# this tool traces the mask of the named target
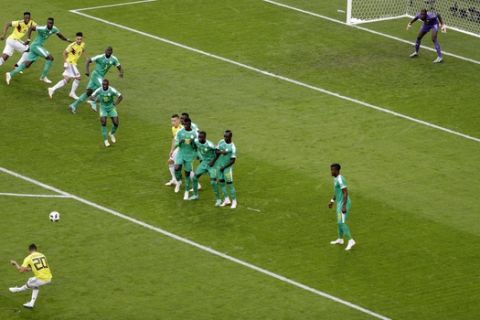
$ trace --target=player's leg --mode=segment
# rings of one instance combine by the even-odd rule
[[[110,145],[110,144],[107,137],[107,117],[106,113],[102,110],[100,112],[101,131],[101,132],[105,147],[109,147]]]
[[[231,205],[231,209],[235,209],[237,205],[236,190],[233,181],[233,167],[231,166],[224,170],[224,175],[226,183],[227,190],[230,196],[232,202]]]
[[[183,159],[183,155],[181,151],[179,150],[176,155],[175,160],[174,158],[175,181],[176,179],[175,193],[177,193],[180,191],[180,187],[182,183],[182,175]]]
[[[6,44],[5,42],[5,47],[3,51],[2,55],[0,58],[0,66],[4,64],[8,59],[11,55],[12,56],[15,50],[10,40],[12,39],[7,39]]]
[[[69,82],[70,78],[64,75],[64,78],[62,79],[58,82],[53,87],[49,87],[48,89],[48,93],[50,98],[53,98],[53,94],[59,89],[65,86]]]
[[[69,98],[70,97],[76,100],[79,97],[76,95],[76,91],[78,88],[80,83],[81,77],[79,72],[78,75],[78,76],[74,78],[73,79],[71,89],[69,94]]]
[[[215,197],[215,206],[220,206],[222,202],[220,196],[217,180],[217,169],[214,167],[212,167],[208,166],[208,174],[210,179],[210,183],[212,187]]]
[[[438,25],[433,28],[432,27],[431,33],[432,41],[434,44],[435,50],[436,48],[437,58],[432,62],[436,63],[439,63],[443,61],[442,53],[440,45],[437,38],[438,36]]]
[[[192,180],[193,188],[193,195],[188,199],[191,200],[196,200],[199,198],[198,191],[198,181],[201,176],[205,173],[207,172],[207,168],[208,164],[204,164],[203,161],[197,168],[194,173]]]
[[[170,186],[173,185],[177,185],[177,183],[175,173],[175,159],[178,152],[178,147],[174,149],[169,158],[167,161],[168,168],[171,175],[171,180],[164,185]]]
[[[39,287],[46,285],[50,283],[50,281],[45,281],[32,277],[27,282],[27,286],[32,289],[32,296],[30,301],[24,304],[25,307],[29,308],[33,308],[37,299],[39,292]]]
[[[69,106],[70,111],[75,114],[76,110],[81,103],[86,101],[92,94],[97,87],[93,85],[91,78],[87,86],[87,90],[76,100],[71,104]]]
[[[217,169],[217,180],[220,187],[221,193],[222,198],[223,196],[223,202],[219,205],[222,207],[226,206],[231,204],[231,202],[226,189],[226,183],[225,178],[224,171]]]
[[[193,159],[192,160],[189,156],[184,162],[185,180],[185,187],[184,200],[188,200],[189,198],[189,192],[191,188],[192,180],[191,173],[192,169],[192,165]]]
[[[417,57],[420,49],[422,39],[426,34],[429,31],[423,27],[422,27],[419,32],[416,39],[415,46],[415,51],[409,56],[412,57]]]
[[[336,214],[337,224],[337,235],[338,233],[337,239],[330,242],[332,244],[344,244],[344,239],[343,241],[344,234],[342,224],[342,214],[341,209],[337,208]]]
[[[109,136],[112,143],[116,143],[116,139],[115,134],[117,132],[119,125],[119,117],[114,107],[110,114],[109,114],[111,117],[113,125],[108,135]]]

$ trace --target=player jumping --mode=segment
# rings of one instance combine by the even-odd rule
[[[441,49],[437,37],[439,26],[442,32],[446,32],[446,26],[443,21],[441,16],[434,12],[429,12],[425,9],[423,9],[407,24],[407,31],[411,28],[412,24],[418,20],[423,21],[423,25],[418,34],[415,45],[415,51],[409,56],[412,58],[417,57],[418,55],[422,39],[430,30],[431,32],[432,40],[437,53],[437,58],[432,63],[440,63],[443,61]]]
[[[233,182],[233,166],[236,160],[236,146],[232,141],[233,133],[229,130],[224,131],[224,139],[220,141],[217,147],[217,159],[215,165],[217,168],[217,178],[221,188],[222,193],[224,197],[224,201],[220,204],[217,202],[216,206],[220,206],[223,207],[231,204],[231,208],[234,209],[237,207],[236,191]],[[227,192],[227,187],[228,185],[229,192]]]
[[[33,308],[39,293],[39,287],[51,283],[52,275],[46,257],[42,253],[38,252],[35,244],[31,244],[29,247],[29,254],[24,260],[21,266],[14,260],[9,261],[20,273],[24,273],[32,271],[34,275],[34,277],[29,278],[26,284],[20,287],[13,287],[9,288],[10,292],[15,293],[25,291],[28,289],[32,289],[32,295],[31,300],[23,305],[24,307],[29,308]]]
[[[69,106],[70,112],[75,113],[77,108],[79,104],[87,100],[92,94],[96,90],[102,86],[102,81],[111,67],[114,66],[118,69],[120,78],[123,78],[123,70],[118,59],[113,55],[113,47],[107,47],[104,54],[98,55],[94,57],[87,60],[86,67],[86,77],[90,76],[90,79],[88,83],[86,92],[81,95],[76,101]],[[91,105],[92,110],[96,112],[96,103],[90,99],[88,101]],[[95,64],[95,68],[91,75],[90,74],[89,65],[94,62]]]
[[[346,223],[348,219],[351,207],[351,203],[347,187],[347,183],[344,177],[340,173],[341,167],[339,163],[335,163],[331,165],[331,174],[334,178],[334,194],[328,205],[331,209],[336,201],[336,209],[338,232],[338,237],[336,240],[329,242],[332,244],[343,244],[344,242],[343,237],[347,238],[348,242],[347,246],[345,250],[349,250],[356,244],[352,237],[349,227]]]
[[[81,75],[77,68],[77,63],[81,56],[85,56],[85,44],[83,41],[83,32],[76,32],[76,41],[67,46],[63,53],[64,61],[64,66],[63,79],[59,81],[56,85],[48,89],[48,93],[51,99],[55,91],[66,85],[72,78],[73,80],[71,90],[69,96],[74,99],[78,99],[78,96],[76,94],[76,90],[80,84]]]
[[[37,35],[31,45],[26,60],[11,72],[6,73],[6,80],[7,84],[10,84],[11,79],[16,75],[25,69],[30,67],[39,57],[43,57],[45,61],[44,67],[41,75],[40,80],[46,83],[52,83],[47,77],[49,71],[53,63],[54,58],[43,46],[45,42],[51,35],[55,34],[62,40],[68,42],[72,42],[62,35],[59,30],[54,24],[54,18],[47,18],[47,26],[31,26],[28,31],[27,36],[27,43],[29,42],[32,31],[37,31]]]
[[[113,125],[108,135],[112,143],[116,143],[116,139],[114,135],[118,129],[119,123],[118,113],[117,112],[116,107],[123,99],[123,95],[114,88],[109,86],[109,82],[106,78],[102,82],[102,87],[94,91],[90,97],[91,100],[97,100],[97,97],[100,102],[100,117],[102,137],[103,136],[105,148],[110,146],[107,136],[107,117],[111,118]],[[114,97],[118,97],[116,101],[114,101]]]
[[[4,28],[3,33],[0,37],[0,40],[4,41],[7,31],[11,26],[13,30],[10,36],[7,38],[5,48],[1,57],[0,58],[0,66],[4,64],[7,59],[12,56],[15,51],[22,53],[22,54],[28,50],[28,44],[25,44],[22,40],[26,34],[29,28],[37,25],[31,18],[30,12],[24,12],[24,19],[22,20],[7,22]]]

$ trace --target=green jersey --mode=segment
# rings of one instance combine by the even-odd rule
[[[220,167],[224,166],[230,162],[231,158],[236,158],[236,148],[233,142],[229,144],[224,141],[223,139],[218,143],[217,150],[224,151],[226,151],[226,153],[220,155],[216,162],[217,166],[221,166]]]
[[[52,27],[52,29],[48,29],[47,26],[37,26],[36,28],[37,34],[36,38],[34,40],[31,45],[32,46],[43,46],[44,43],[51,35],[56,34],[60,32],[58,28],[55,26]]]
[[[195,149],[194,148],[195,139],[196,139],[198,135],[196,131],[192,129],[188,131],[184,128],[183,128],[177,132],[175,139],[175,143],[179,148],[179,152],[186,156],[194,157],[196,153]]]
[[[344,177],[340,175],[338,175],[338,176],[334,178],[334,190],[335,198],[337,203],[337,207],[340,206],[340,208],[343,204],[344,197],[343,193],[343,189],[347,188],[347,183]],[[348,198],[346,203],[350,202],[350,199]]]
[[[100,102],[100,106],[106,108],[113,108],[114,106],[114,98],[117,97],[121,96],[121,93],[114,88],[110,86],[107,90],[104,90],[102,86],[95,91],[94,91],[92,95],[94,98],[98,98]]]
[[[95,62],[95,68],[92,74],[92,75],[101,77],[102,78],[104,77],[112,66],[118,67],[120,64],[119,60],[113,55],[111,55],[108,59],[105,54],[101,54],[96,56],[92,58],[91,59],[92,62]]]
[[[209,162],[216,158],[216,151],[215,153],[216,148],[214,144],[210,141],[207,140],[204,144],[200,143],[197,138],[195,141],[196,149],[197,147],[197,152],[201,160]]]

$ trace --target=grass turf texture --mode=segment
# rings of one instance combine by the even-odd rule
[[[37,80],[43,61],[12,81],[11,87],[0,86],[2,98],[0,135],[6,143],[0,144],[1,165],[283,275],[396,319],[470,319],[480,316],[477,264],[480,229],[477,200],[480,156],[477,143],[352,104],[81,17],[66,12],[70,9],[113,3],[109,1],[51,1],[34,4],[21,0],[0,13],[1,20],[11,20],[28,7],[40,24],[52,14],[62,32],[72,38],[75,31],[84,31],[90,56],[101,52],[111,43],[127,73],[124,80],[118,79],[113,69],[108,78],[126,97],[120,108],[119,144],[108,150],[102,148],[98,121],[85,104],[74,117],[67,113],[66,87],[51,102],[46,93],[46,86]],[[67,199],[19,199],[2,197],[0,202],[6,239],[0,245],[4,260],[23,257],[25,245],[36,240],[49,259],[56,277],[54,285],[41,291],[35,313],[17,312],[27,297],[3,292],[0,318],[71,319],[91,315],[114,319],[159,316],[180,319],[201,318],[342,319],[369,318],[360,313],[185,246]],[[442,66],[431,65],[435,54],[426,51],[420,59],[409,60],[410,46],[256,1],[161,1],[133,6],[94,10],[87,13],[318,86],[479,137],[479,112],[475,103],[478,66],[448,57]],[[162,184],[170,178],[164,164],[170,140],[169,117],[173,112],[189,111],[194,119],[215,143],[225,128],[232,128],[239,155],[235,173],[240,205],[236,211],[212,208],[213,198],[206,179],[200,201],[188,204]],[[335,160],[342,163],[352,197],[351,231],[359,244],[350,254],[327,245],[335,236],[334,214],[325,207],[332,193],[328,165]],[[439,39],[444,49],[474,58],[480,46],[479,40],[451,33]],[[2,192],[47,192],[2,174]],[[53,37],[45,45],[57,58],[49,78],[58,81],[62,66],[60,53],[66,45]],[[20,279],[7,264],[0,269],[3,288],[19,283]],[[385,32],[405,36],[401,22],[368,25]],[[306,1],[287,2],[334,17],[336,5],[302,6]],[[49,210],[61,211],[63,220],[56,226],[47,221]],[[131,267],[125,268],[117,260],[127,260]],[[260,213],[247,210],[247,206],[260,209]]]

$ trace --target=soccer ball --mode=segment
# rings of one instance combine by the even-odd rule
[[[49,215],[49,218],[51,222],[58,222],[60,219],[60,213],[56,211],[52,211]]]

